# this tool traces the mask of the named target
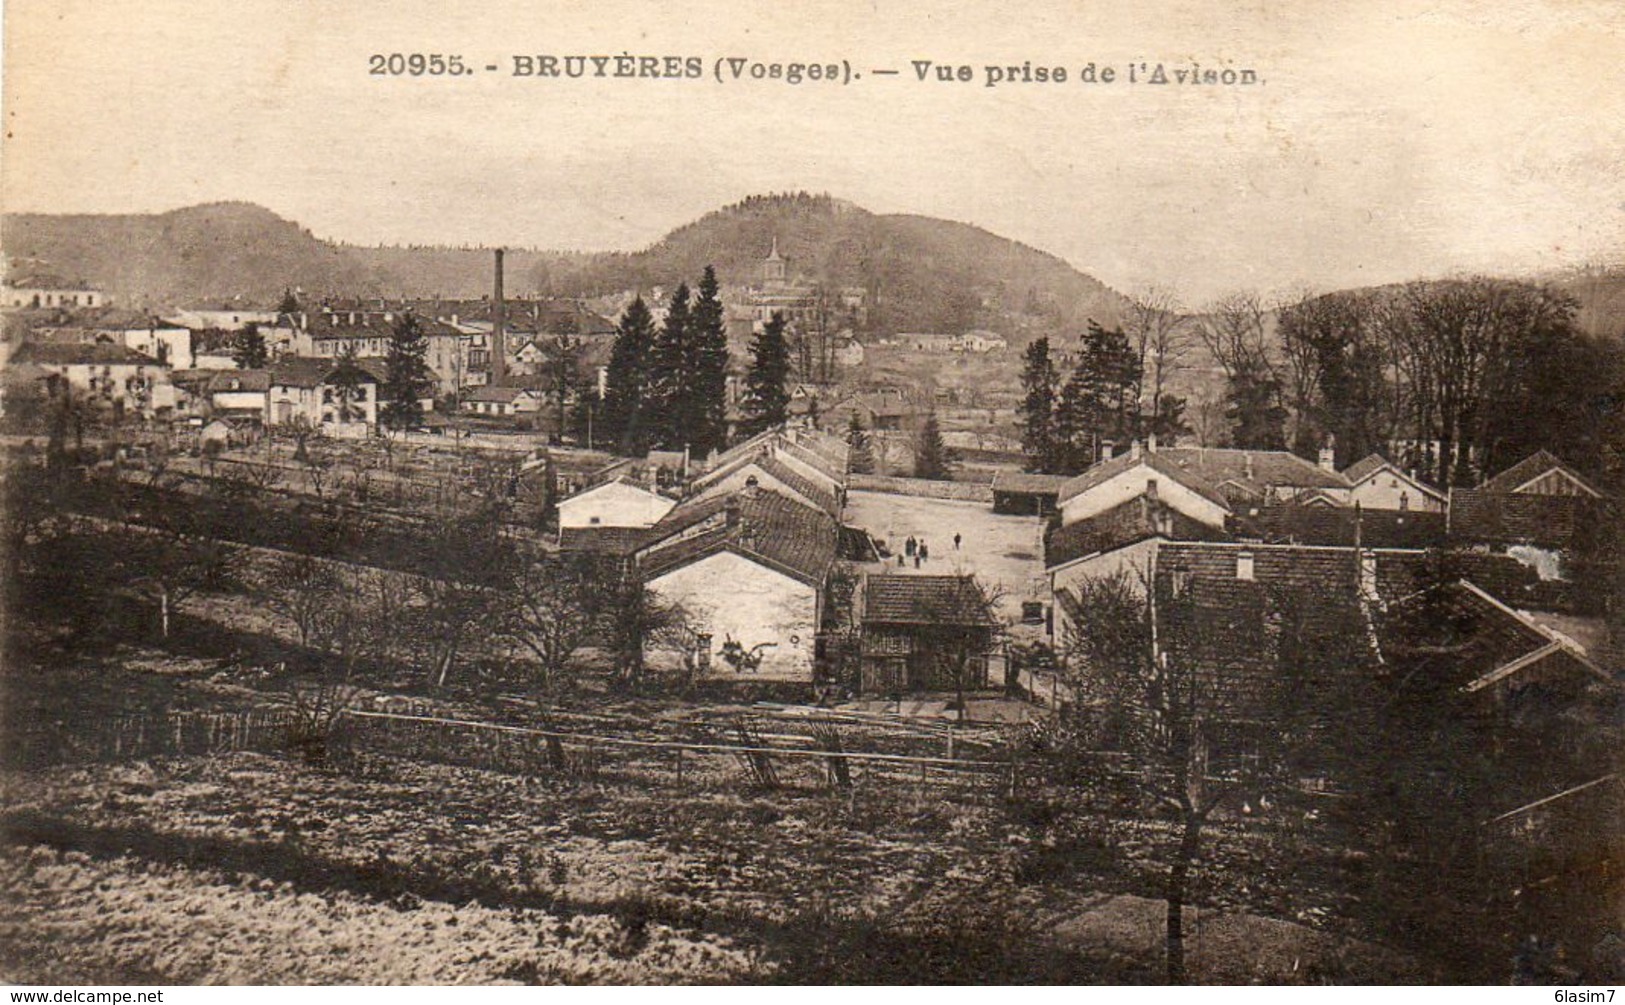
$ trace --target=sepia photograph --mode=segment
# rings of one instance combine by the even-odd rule
[[[4,0],[0,110],[0,978],[18,1002],[163,1002],[191,986],[794,985],[1539,986],[1538,1001],[1608,1002],[1625,973],[1625,12],[1615,0],[690,1]]]

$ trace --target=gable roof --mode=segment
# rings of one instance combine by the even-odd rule
[[[1350,482],[1341,474],[1321,467],[1288,451],[1192,447],[1171,447],[1150,453],[1215,485],[1230,479],[1242,484],[1250,482],[1260,485],[1296,488],[1350,488]]]
[[[865,578],[862,621],[866,624],[993,626],[997,624],[987,607],[973,576],[895,574],[890,572],[871,574]]]
[[[1352,485],[1356,486],[1384,470],[1388,470],[1425,493],[1442,501],[1447,498],[1443,491],[1403,470],[1379,453],[1373,453],[1344,469],[1342,474]]]
[[[1060,489],[1059,500],[1061,504],[1142,465],[1177,483],[1223,508],[1230,509],[1229,504],[1223,494],[1205,477],[1178,464],[1176,459],[1169,456],[1171,451],[1146,452],[1137,455],[1124,454],[1096,464],[1066,482]]]
[[[780,483],[787,489],[803,498],[832,517],[839,517],[840,503],[834,492],[786,464],[773,455],[769,448],[763,447],[761,452],[753,456],[738,457],[731,462],[708,473],[695,483],[706,485],[702,492],[713,492],[730,477],[753,466],[770,478]]]
[[[675,510],[649,530],[637,552],[640,570],[647,581],[711,555],[727,550],[822,590],[838,552],[838,524],[826,514],[779,493],[764,488],[751,492],[740,492],[686,507],[690,512]],[[717,524],[685,538],[681,534],[720,514]],[[728,522],[728,509],[737,506],[737,521]]]
[[[265,369],[245,369],[231,370],[212,370],[205,386],[209,393],[262,393],[268,390],[270,383],[270,372]]]
[[[1466,578],[1431,587],[1391,604],[1380,628],[1385,652],[1391,660],[1407,667],[1410,674],[1424,674],[1435,681],[1471,694],[1525,673],[1542,663],[1561,672],[1581,672],[1611,683],[1612,677],[1595,665],[1577,643],[1514,610]]]
[[[1225,541],[1231,538],[1225,530],[1212,527],[1162,503],[1155,504],[1155,511],[1144,493],[1102,513],[1057,528],[1045,537],[1044,556],[1046,569],[1053,569],[1091,555],[1114,550],[1150,537],[1159,536],[1173,540],[1204,541]],[[1162,518],[1160,528],[1157,516]]]
[[[382,383],[387,375],[387,367],[381,359],[357,359],[352,362],[340,359],[315,357],[284,357],[274,362],[269,370],[269,385],[313,388],[331,382],[333,376],[344,366],[350,365],[362,375],[363,382]]]
[[[1604,494],[1571,467],[1554,455],[1545,450],[1541,449],[1480,484],[1477,489],[1482,492],[1514,493],[1543,475],[1555,470],[1572,480],[1594,497],[1600,497]]]

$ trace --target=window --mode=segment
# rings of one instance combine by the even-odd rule
[[[589,519],[589,525],[601,525],[601,516],[591,516]]]
[[[1239,552],[1237,556],[1236,571],[1236,579],[1244,581],[1253,581],[1255,577],[1254,558],[1252,552]]]

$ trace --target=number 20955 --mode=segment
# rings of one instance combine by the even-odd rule
[[[412,53],[392,53],[388,54],[373,54],[368,57],[369,74],[388,76],[456,76],[472,73],[459,55],[451,55]]]

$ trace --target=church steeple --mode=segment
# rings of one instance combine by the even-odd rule
[[[773,236],[770,254],[764,261],[762,267],[762,275],[765,283],[786,283],[787,269],[787,261],[779,254],[776,235]]]

